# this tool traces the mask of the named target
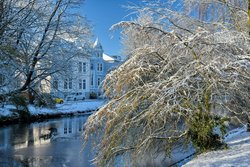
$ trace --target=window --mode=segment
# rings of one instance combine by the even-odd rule
[[[68,79],[65,79],[64,84],[64,89],[68,89]]]
[[[52,86],[53,84],[53,89],[58,89],[58,80],[56,79],[54,80]]]
[[[99,64],[98,62],[97,71],[103,71],[103,66],[100,62]]]
[[[86,89],[86,80],[84,79],[82,83],[84,83],[82,85],[83,89]]]
[[[98,78],[97,81],[97,85],[100,86],[101,80],[101,78]]]
[[[2,74],[0,74],[0,86],[4,85],[5,80],[5,76]]]
[[[85,74],[87,70],[87,63],[85,62],[78,62],[78,72],[80,73],[84,72]]]
[[[102,54],[101,53],[97,53],[97,56],[101,58],[102,56]]]
[[[79,73],[82,72],[82,62],[78,62],[78,71]]]
[[[71,78],[69,79],[65,79],[64,84],[64,89],[72,89],[72,79]]]
[[[69,89],[72,89],[72,79],[69,79]]]
[[[84,78],[83,80],[79,79],[79,89],[86,89],[86,80]]]
[[[94,64],[92,62],[90,68],[92,71],[94,68]]]
[[[82,81],[83,80],[79,79],[79,89],[82,89]]]
[[[83,72],[85,73],[87,70],[87,63],[85,62],[82,63],[83,67]]]
[[[72,133],[72,121],[70,121],[69,124],[69,133]]]
[[[67,134],[67,122],[64,122],[64,134]]]

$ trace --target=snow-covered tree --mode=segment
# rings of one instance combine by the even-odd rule
[[[220,128],[221,134],[225,133],[225,122],[227,121],[231,124],[245,124],[249,121],[250,115],[250,39],[247,30],[247,7],[235,6],[227,1],[186,1],[151,1],[142,7],[133,7],[138,13],[138,18],[133,21],[120,22],[113,27],[121,27],[126,51],[129,56],[126,62],[106,77],[104,84],[105,94],[110,98],[109,102],[89,118],[86,124],[85,140],[97,140],[97,156],[95,160],[98,166],[112,166],[117,158],[122,159],[129,165],[139,165],[150,154],[152,159],[162,153],[170,153],[178,144],[191,143],[200,151],[221,146],[222,137],[213,132],[216,128]],[[245,18],[239,29],[230,25],[236,22],[214,19],[204,19],[192,12],[187,12],[187,3],[206,2],[208,6],[215,4],[212,2],[220,3],[226,10],[226,14],[232,10],[239,11],[235,17],[238,23],[239,18]],[[220,10],[207,9],[208,17],[213,10],[215,16],[220,16]]]
[[[76,41],[80,41],[83,43],[88,43],[91,34],[91,30],[90,26],[84,17],[78,14],[76,9],[82,2],[82,0],[51,0],[47,1],[39,0],[25,0],[21,1],[17,0],[3,0],[0,4],[1,11],[0,16],[0,55],[1,62],[0,66],[2,74],[5,76],[5,84],[2,85],[2,95],[21,92],[26,90],[33,91],[39,82],[52,74],[65,71],[69,64],[71,58],[80,53]],[[15,87],[11,86],[16,80],[20,81]],[[6,84],[10,86],[6,89]]]

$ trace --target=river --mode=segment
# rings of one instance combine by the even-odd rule
[[[86,122],[87,118],[86,116],[79,116],[75,117],[65,118],[49,120],[45,122],[34,123],[28,124],[18,124],[4,127],[0,128],[0,167],[92,167],[90,160],[92,156],[90,152],[90,147],[88,144],[83,150],[83,141],[82,137],[83,129],[83,124]]]

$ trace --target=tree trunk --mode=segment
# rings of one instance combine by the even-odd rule
[[[247,132],[250,132],[250,122],[248,122],[247,127]]]
[[[34,104],[34,98],[32,90],[29,88],[28,91],[29,104]]]
[[[4,7],[4,1],[2,0],[0,2],[0,38],[1,38],[4,31],[2,27],[3,23],[3,19]]]
[[[250,0],[248,0],[248,26],[249,38],[250,36]],[[248,132],[250,132],[250,118],[248,118],[247,129]]]
[[[248,27],[249,37],[250,35],[250,0],[248,0]]]

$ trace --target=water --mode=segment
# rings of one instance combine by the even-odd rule
[[[55,119],[46,122],[27,124],[21,124],[0,128],[0,167],[68,167],[92,167],[90,160],[92,156],[90,152],[90,147],[88,144],[84,150],[82,145],[83,141],[82,137],[83,129],[83,124],[86,122],[87,118],[86,116],[78,116],[78,117]]]

